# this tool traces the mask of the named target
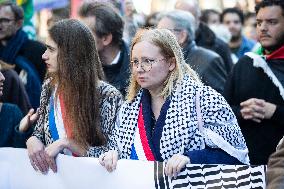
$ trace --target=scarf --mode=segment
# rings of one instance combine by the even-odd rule
[[[211,88],[195,82],[189,76],[185,76],[183,80],[177,83],[170,97],[170,101],[166,113],[163,127],[161,132],[161,136],[155,140],[158,140],[160,145],[159,152],[163,161],[167,160],[175,154],[182,154],[194,150],[201,150],[205,148],[205,143],[208,147],[215,148],[220,148],[243,163],[247,164],[249,163],[248,150],[236,119],[231,109],[223,97]],[[121,107],[118,119],[117,143],[121,158],[130,159],[132,144],[135,143],[135,138],[139,125],[138,120],[141,114],[141,103],[143,91],[141,88],[134,100],[127,102]],[[196,110],[196,92],[199,87],[202,92],[202,96],[200,98],[200,105],[205,133],[201,133],[198,127],[198,124]],[[213,139],[218,135],[218,140]],[[142,109],[145,107],[143,103]]]
[[[165,124],[166,116],[168,108],[169,108],[170,100],[169,98],[166,99],[162,107],[161,106],[160,114],[156,122],[155,120],[151,105],[151,96],[148,90],[144,89],[143,90],[138,117],[138,127],[135,133],[134,142],[131,147],[131,152],[130,159],[140,160],[157,161],[163,161],[160,151],[160,139],[162,135],[163,128]]]
[[[8,42],[6,46],[0,48],[0,56],[2,60],[8,63],[13,64],[15,63],[15,60],[18,55],[19,52],[22,47],[22,46],[28,39],[27,34],[21,29],[16,32],[15,36],[12,37]]]
[[[66,111],[65,107],[64,102],[61,95],[55,100],[55,91],[52,96],[51,94],[50,101],[49,121],[49,127],[52,139],[55,141],[61,138],[72,138],[73,136],[72,131],[70,126],[70,122],[67,118],[66,115]],[[63,152],[63,153],[67,155],[71,155],[72,154],[68,149],[64,149]]]
[[[263,47],[258,48],[255,52],[249,52],[244,55],[246,55],[250,57],[253,61],[253,66],[257,68],[261,68],[263,71],[269,78],[272,82],[279,90],[280,94],[284,101],[284,51],[284,45],[267,56],[266,54],[265,56]]]
[[[278,49],[274,51],[270,54],[265,55],[264,53],[264,49],[261,45],[255,52],[255,53],[263,57],[267,60],[283,59],[284,59],[284,45]]]
[[[130,159],[138,160],[142,160],[155,161],[155,159],[154,155],[150,146],[150,142],[147,137],[145,125],[143,113],[143,107],[141,103],[140,107],[138,119],[138,127],[136,130],[134,139],[134,143],[132,144],[131,151]]]

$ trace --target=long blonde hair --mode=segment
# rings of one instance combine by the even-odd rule
[[[132,51],[134,46],[138,43],[143,41],[147,41],[153,44],[161,49],[161,53],[166,57],[175,59],[176,65],[173,71],[171,71],[169,75],[164,84],[164,87],[160,94],[162,96],[165,98],[169,96],[172,92],[177,82],[182,82],[182,80],[185,75],[189,75],[194,81],[201,83],[201,82],[196,72],[185,62],[183,54],[181,48],[178,43],[175,37],[169,30],[165,29],[140,29],[136,34],[133,39],[130,49],[130,60],[132,57]],[[127,100],[132,101],[135,97],[141,87],[137,82],[132,72],[130,79],[130,84],[128,88]]]

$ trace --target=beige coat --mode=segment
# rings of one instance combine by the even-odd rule
[[[276,151],[271,155],[269,159],[267,172],[266,175],[267,189],[283,189],[284,187],[284,144],[283,139],[282,139],[279,144]]]

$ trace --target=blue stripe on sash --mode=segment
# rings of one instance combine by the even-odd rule
[[[135,144],[132,144],[131,151],[130,159],[135,160],[139,160],[137,155],[136,152],[134,145]]]
[[[59,137],[56,125],[54,113],[55,113],[54,110],[53,96],[51,96],[50,101],[50,105],[49,120],[49,128],[51,135],[51,136],[53,139],[55,141],[59,139]]]

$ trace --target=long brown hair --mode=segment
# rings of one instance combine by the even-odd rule
[[[96,48],[95,41],[91,32],[88,28],[77,20],[71,19],[65,19],[67,20],[62,20],[54,24],[49,30],[49,36],[58,45],[58,55],[57,59],[58,63],[58,70],[55,76],[55,81],[58,85],[57,94],[60,94],[63,98],[66,111],[66,117],[71,124],[72,136],[74,140],[86,148],[90,145],[93,146],[99,146],[105,144],[106,140],[102,132],[100,125],[100,104],[101,96],[98,90],[99,72],[97,64],[101,64],[99,58]]]

